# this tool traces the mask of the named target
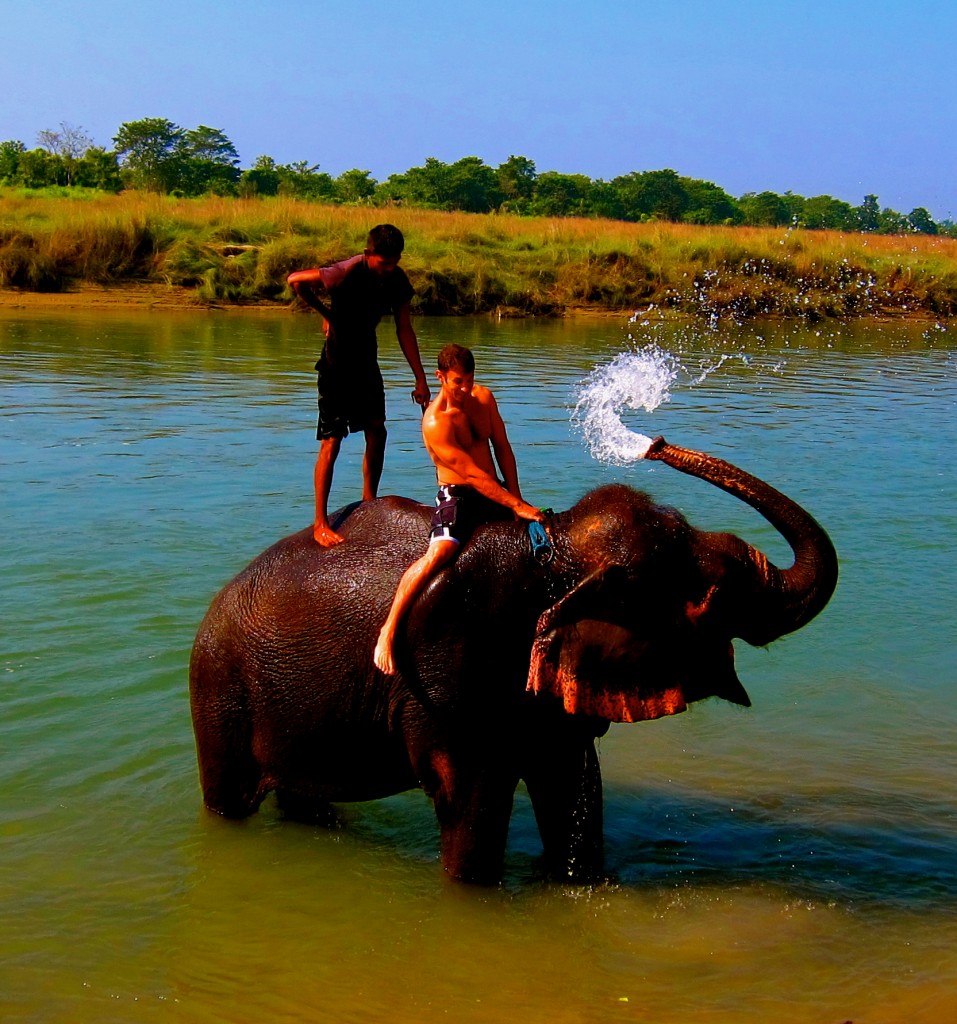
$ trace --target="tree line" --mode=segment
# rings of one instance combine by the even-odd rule
[[[530,158],[512,155],[496,168],[471,155],[449,164],[430,156],[424,164],[378,182],[367,170],[352,169],[334,177],[305,160],[281,165],[269,156],[259,156],[250,168],[242,169],[236,149],[223,131],[203,125],[187,130],[162,117],[121,123],[110,150],[97,146],[84,130],[61,121],[59,128],[39,132],[34,150],[17,140],[0,142],[0,184],[35,189],[53,186],[82,187],[118,192],[128,187],[177,196],[284,196],[333,204],[404,205],[438,210],[483,213],[498,211],[530,216],[605,218],[636,222],[659,220],[704,225],[778,226],[883,233],[957,234],[957,225],[948,220],[937,223],[923,206],[904,214],[879,205],[877,196],[869,193],[858,207],[825,194],[808,198],[792,193],[750,192],[736,198],[714,183],[682,176],[672,169],[630,172],[607,181],[553,171],[539,172]]]

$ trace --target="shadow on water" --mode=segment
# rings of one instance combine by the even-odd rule
[[[654,884],[729,886],[762,883],[786,889],[803,898],[912,910],[937,908],[949,902],[957,909],[957,848],[950,827],[900,829],[903,809],[882,805],[869,820],[866,812],[846,821],[846,803],[830,804],[824,799],[803,807],[740,805],[707,796],[640,791],[605,785],[605,834],[606,864],[610,879],[622,885],[639,887]],[[951,822],[953,809],[927,799],[923,817]],[[913,801],[909,801],[907,812],[914,815]],[[878,817],[897,823],[882,825]]]
[[[900,829],[905,809],[882,802],[870,817],[864,807],[849,821],[846,802],[819,800],[805,806],[729,805],[726,800],[684,792],[677,794],[605,784],[605,850],[607,883],[623,889],[771,887],[797,898],[853,907],[905,911],[957,909],[957,846],[946,826]],[[422,793],[409,793],[373,803],[339,806],[337,827],[327,832],[331,843],[346,844],[361,858],[374,858],[382,866],[389,860],[438,866],[438,833],[429,803]],[[529,800],[520,786],[513,811],[502,891],[512,897],[539,891],[546,882],[542,869],[540,840]],[[953,809],[927,799],[921,817],[951,823]],[[268,827],[299,830],[312,827],[274,818]],[[271,817],[279,812],[267,805],[262,812]],[[913,801],[908,801],[907,813],[914,814]]]
[[[947,827],[952,810],[944,803],[927,799],[919,817],[947,821],[941,828],[899,826],[905,810],[882,803],[871,817],[863,807],[851,819],[844,804],[818,800],[807,806],[750,804],[729,806],[727,800],[687,793],[673,794],[605,784],[605,863],[608,883],[626,889],[765,886],[789,892],[795,898],[864,907],[910,910],[957,908],[957,845]],[[330,835],[362,857],[438,864],[438,833],[427,798],[417,792],[367,804],[340,806],[337,824]],[[528,799],[520,787],[513,812],[503,889],[513,896],[539,888],[543,881],[538,832]],[[281,828],[309,828],[294,821],[274,821]],[[908,802],[907,814],[914,815],[913,802]],[[267,804],[261,814],[276,814]]]

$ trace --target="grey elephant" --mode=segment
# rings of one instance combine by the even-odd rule
[[[571,879],[592,879],[603,871],[602,781],[594,742],[615,722],[637,722],[677,713],[711,695],[743,705],[751,703],[735,672],[732,638],[761,646],[801,627],[825,607],[838,581],[837,555],[827,535],[807,511],[767,484],[719,459],[668,444],[659,437],[646,455],[721,488],[756,508],[784,537],[795,553],[792,567],[780,570],[738,536],[695,530],[681,514],[622,484],[600,487],[545,522],[545,536],[533,545],[527,524],[518,521],[481,526],[456,559],[431,582],[411,610],[396,646],[398,674],[385,677],[372,663],[374,644],[401,573],[426,545],[429,508],[395,496],[347,507],[333,517],[346,543],[322,549],[307,528],[270,546],[216,596],[199,629],[190,664],[191,707],[206,807],[230,818],[251,815],[271,790],[289,815],[315,819],[336,802],[372,800],[420,786],[432,800],[440,829],[442,865],[454,878],[489,884],[501,877],[514,790],[523,779],[532,803],[548,872]]]

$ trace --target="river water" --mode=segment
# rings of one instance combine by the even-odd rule
[[[0,601],[0,1017],[5,1021],[135,1022],[604,1022],[932,1022],[957,1015],[957,659],[955,651],[957,496],[957,329],[935,324],[706,327],[611,319],[559,322],[428,319],[416,323],[426,364],[447,340],[471,345],[508,423],[527,499],[562,509],[602,481],[625,480],[680,508],[699,527],[733,530],[785,563],[783,544],[751,509],[660,464],[606,465],[593,457],[570,419],[583,379],[622,352],[656,345],[677,367],[669,399],[652,412],[625,411],[626,428],[725,457],[797,498],[827,527],[841,555],[841,584],[826,611],[802,631],[760,651],[738,644],[739,673],[754,702],[750,711],[710,701],[670,720],[613,727],[600,746],[606,789],[607,884],[585,888],[541,882],[537,835],[526,796],[517,794],[503,885],[490,891],[452,885],[442,877],[430,804],[418,793],[342,809],[346,826],[333,832],[282,821],[272,804],[244,823],[224,822],[201,809],[187,699],[186,666],[194,632],[213,593],[263,547],[310,522],[317,319],[291,315],[7,313],[0,316],[0,509],[4,531]],[[410,379],[389,331],[379,332],[389,398],[390,442],[382,490],[431,500],[433,479],[420,442]],[[336,471],[333,506],[357,497],[361,443],[347,440]]]

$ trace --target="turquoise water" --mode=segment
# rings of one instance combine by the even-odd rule
[[[316,323],[310,316],[19,314],[0,314],[0,509],[5,530],[0,552],[0,672],[0,1016],[5,1021],[606,1021],[939,1021],[957,1013],[957,654],[955,650],[957,498],[957,332],[934,324],[709,329],[612,320],[560,323],[429,320],[416,322],[426,363],[447,340],[473,346],[481,379],[495,388],[518,456],[525,497],[560,509],[600,482],[624,479],[681,508],[697,526],[736,531],[782,561],[787,552],[761,518],[729,497],[658,464],[611,468],[592,459],[569,420],[581,380],[624,349],[655,343],[681,367],[668,403],[624,416],[631,429],[723,456],[793,495],[827,526],[841,555],[841,583],[828,609],[806,629],[762,651],[739,646],[739,673],[755,705],[748,711],[711,701],[673,719],[613,728],[600,747],[606,787],[607,885],[578,889],[540,883],[535,826],[524,794],[517,795],[504,885],[490,891],[452,886],[442,878],[430,806],[420,793],[344,809],[345,828],[328,832],[281,821],[272,804],[244,824],[222,822],[201,810],[186,692],[186,665],[194,631],[213,593],[264,546],[311,521]],[[429,500],[433,488],[407,371],[388,332],[382,334],[382,360],[389,390],[390,442],[382,490]],[[347,441],[336,472],[333,505],[357,497],[361,444]]]

